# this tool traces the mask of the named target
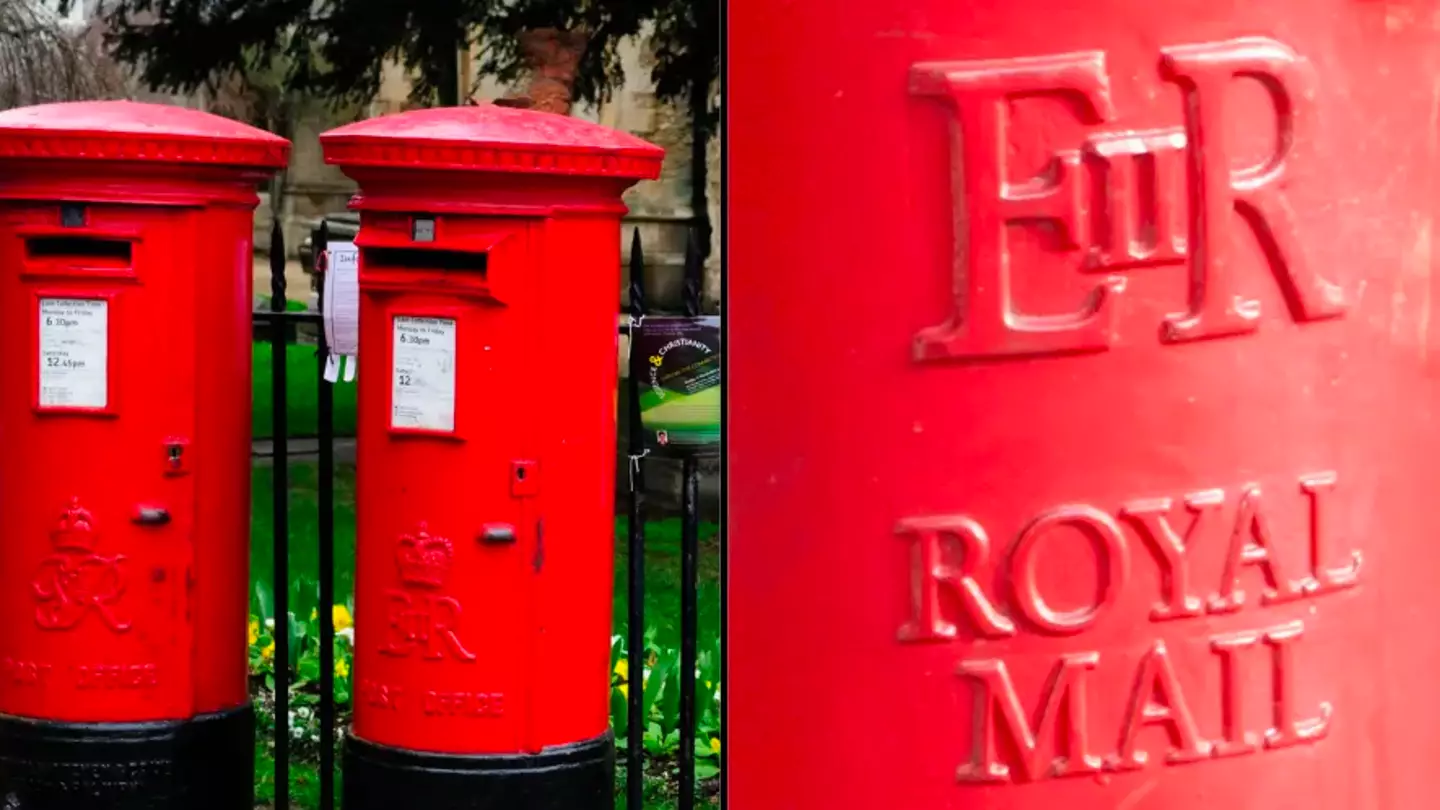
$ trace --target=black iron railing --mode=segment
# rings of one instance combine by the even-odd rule
[[[335,628],[330,607],[334,602],[334,466],[333,389],[322,373],[328,354],[321,312],[288,310],[284,235],[278,221],[273,224],[270,242],[271,297],[269,311],[256,310],[253,320],[269,334],[271,368],[254,370],[255,374],[269,373],[272,381],[271,423],[273,507],[272,522],[274,540],[272,561],[274,708],[274,807],[290,808],[290,685],[294,672],[291,648],[289,508],[288,340],[306,324],[317,336],[315,359],[317,369],[318,517],[319,598],[317,616],[320,632],[319,702],[320,732],[320,808],[334,808],[336,722],[334,646]],[[317,234],[316,256],[324,256],[325,226]],[[323,286],[319,291],[323,308]]]
[[[319,595],[317,617],[319,632],[319,809],[335,809],[337,718],[335,699],[334,621],[335,523],[333,386],[323,378],[328,352],[321,312],[288,310],[284,236],[277,221],[270,236],[271,296],[268,309],[254,312],[256,333],[269,336],[271,368],[253,370],[256,375],[268,373],[272,379],[273,533],[274,807],[289,809],[291,756],[290,691],[299,655],[291,646],[290,583],[289,433],[287,391],[287,343],[304,329],[314,333],[318,414],[318,531]],[[646,543],[645,453],[640,418],[637,375],[629,375],[628,446],[631,468],[629,482],[627,663],[630,680],[636,685],[627,695],[626,808],[644,809],[646,756],[641,730],[646,727],[643,676],[647,662],[645,613]],[[677,793],[679,810],[695,808],[696,685],[698,618],[699,496],[700,469],[694,457],[683,459],[681,559],[681,642],[679,668],[680,704]],[[631,236],[629,321],[619,328],[629,336],[647,313],[641,240],[637,228]],[[687,246],[683,303],[686,316],[700,315],[703,260],[693,231]],[[315,271],[324,273],[328,232],[323,222],[312,238]],[[323,284],[315,285],[323,312]]]

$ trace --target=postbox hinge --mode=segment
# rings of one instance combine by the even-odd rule
[[[538,471],[538,463],[532,460],[516,460],[511,463],[511,491],[512,497],[517,498],[533,497],[539,494],[540,486]]]

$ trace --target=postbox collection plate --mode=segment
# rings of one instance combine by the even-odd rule
[[[38,406],[43,408],[88,409],[103,410],[109,405],[109,300],[104,297],[76,297],[72,298],[40,297],[38,301]]]
[[[457,361],[457,324],[454,318],[396,315],[393,319],[391,414],[391,428],[448,433],[455,431]]]

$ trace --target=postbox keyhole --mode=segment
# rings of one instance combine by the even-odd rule
[[[165,470],[167,475],[183,475],[186,471],[186,442],[179,439],[173,439],[165,442]]]
[[[530,497],[538,494],[539,484],[539,478],[536,462],[527,460],[518,460],[511,463],[512,476],[511,481],[511,489],[512,497]]]

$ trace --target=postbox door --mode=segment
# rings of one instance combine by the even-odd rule
[[[385,618],[361,626],[357,659],[357,734],[366,739],[419,750],[516,752],[528,749],[529,670],[534,636],[533,599],[543,532],[538,505],[542,471],[534,459],[533,345],[528,237],[526,225],[469,218],[439,222],[433,246],[408,246],[409,235],[366,220],[361,236],[362,343],[373,360],[361,374],[360,504],[357,616]]]
[[[61,228],[52,209],[14,208],[6,213],[5,272],[0,289],[6,363],[12,368],[0,384],[0,443],[26,459],[26,476],[0,483],[0,510],[8,524],[0,562],[0,712],[70,721],[149,720],[189,716],[191,708],[191,615],[188,595],[195,496],[191,479],[194,366],[193,269],[184,262],[192,227],[186,211],[95,206],[85,212],[83,223]]]

